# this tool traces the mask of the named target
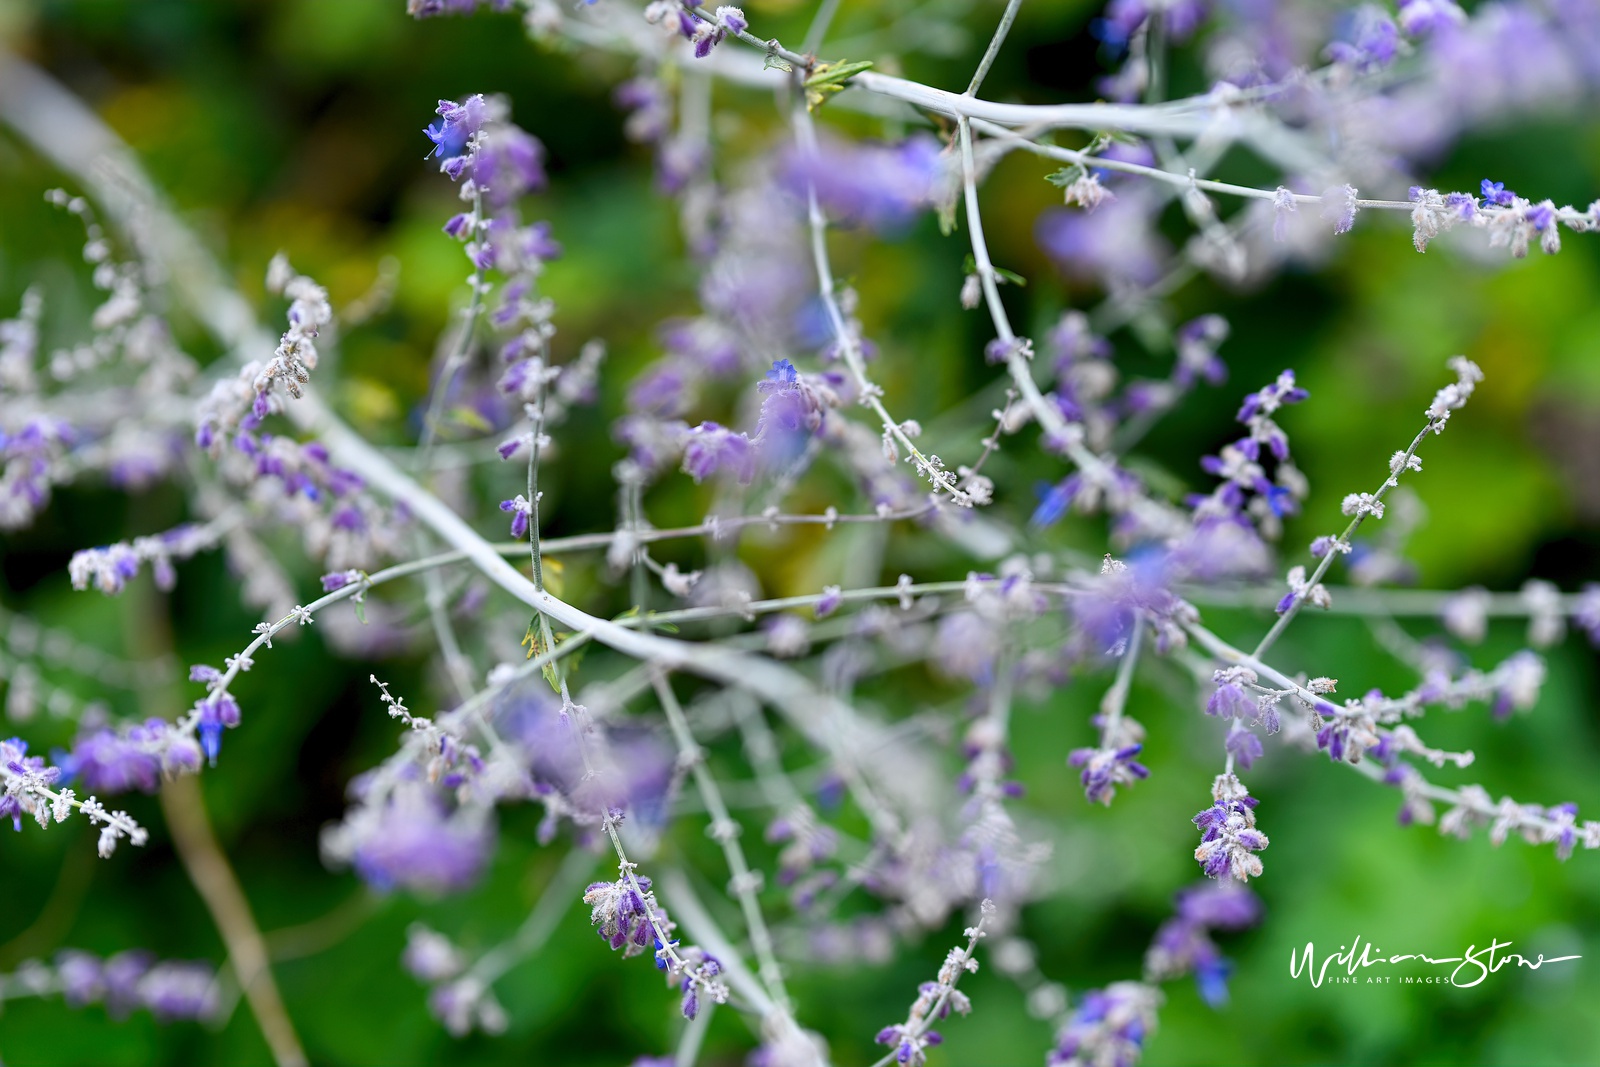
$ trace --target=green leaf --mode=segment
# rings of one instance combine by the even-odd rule
[[[869,61],[847,62],[819,64],[814,71],[803,83],[806,88],[818,90],[833,86],[842,88],[842,84],[850,78],[871,68],[874,64]]]
[[[1081,179],[1087,175],[1087,169],[1080,164],[1072,164],[1046,176],[1046,180],[1059,187],[1065,187]]]
[[[1025,288],[1027,284],[1026,278],[1012,271],[990,264],[997,279],[1017,285]],[[963,269],[965,274],[972,274],[977,273],[977,265],[974,257],[970,252],[964,260]]]
[[[826,101],[828,97],[841,91],[849,79],[873,66],[870,61],[852,62],[841,62],[831,64],[819,64],[803,83],[806,96],[808,110],[814,110]]]
[[[520,644],[529,648],[525,659],[530,660],[546,652],[541,634],[540,618],[537,613],[531,619],[524,637]],[[542,665],[541,673],[553,690],[560,691],[560,680],[554,661]]]
[[[453,424],[471,429],[481,433],[487,433],[493,431],[493,426],[477,411],[469,406],[462,405],[450,409],[450,419]]]

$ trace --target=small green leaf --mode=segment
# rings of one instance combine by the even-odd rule
[[[850,78],[872,67],[872,62],[841,62],[831,64],[819,64],[811,75],[804,80],[803,85],[806,96],[808,110],[814,110],[825,102],[828,97],[841,91]]]
[[[1046,176],[1046,180],[1059,187],[1065,187],[1087,176],[1087,170],[1080,164],[1072,164]]]
[[[537,613],[530,621],[524,637],[520,644],[529,648],[525,658],[530,660],[546,652],[540,632],[539,617]],[[541,674],[554,690],[560,691],[559,678],[553,661],[542,665]]]
[[[1006,269],[990,265],[997,279],[1024,287],[1027,283],[1025,277]],[[977,265],[974,257],[970,252],[964,260],[963,269],[965,274],[977,274]]]
[[[842,83],[850,78],[871,68],[874,64],[869,61],[849,62],[841,61],[837,63],[824,63],[817,66],[814,71],[803,83],[806,88],[819,90],[832,86],[842,87]]]
[[[465,405],[451,409],[451,418],[454,423],[482,433],[487,433],[493,431],[493,427],[477,410]]]
[[[993,267],[993,270],[996,276],[1021,287],[1025,287],[1027,283],[1026,279],[1022,276],[1005,268]]]

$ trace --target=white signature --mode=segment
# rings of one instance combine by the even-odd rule
[[[1512,961],[1535,971],[1545,964],[1577,960],[1582,956],[1572,955],[1546,959],[1541,953],[1533,961],[1517,953],[1505,953],[1497,957],[1496,951],[1511,948],[1512,942],[1501,943],[1496,938],[1485,948],[1469,945],[1463,956],[1435,958],[1422,954],[1402,954],[1383,957],[1370,942],[1363,944],[1359,934],[1349,946],[1341,945],[1340,952],[1323,957],[1318,968],[1313,942],[1308,942],[1300,952],[1291,951],[1290,978],[1299,978],[1303,972],[1315,987],[1322,986],[1331,965],[1337,964],[1346,969],[1347,977],[1335,975],[1332,981],[1338,983],[1359,981],[1356,972],[1378,965],[1418,961],[1431,965],[1456,965],[1447,976],[1401,976],[1401,983],[1447,983],[1462,988],[1474,987]],[[1390,982],[1390,976],[1366,976],[1366,982]]]

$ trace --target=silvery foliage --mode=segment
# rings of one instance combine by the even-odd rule
[[[559,5],[548,0],[408,0],[411,15],[519,16],[535,41],[629,56],[637,74],[616,90],[629,137],[650,149],[660,193],[677,200],[698,303],[659,329],[660,356],[626,384],[624,411],[596,411],[606,339],[567,339],[540,279],[560,267],[560,225],[523,219],[546,183],[543,146],[494,95],[442,102],[427,135],[462,208],[441,225],[467,257],[466,307],[441,344],[433,393],[413,447],[380,451],[340,419],[320,356],[383,301],[383,289],[342,310],[284,254],[266,272],[276,343],[94,117],[37,75],[0,107],[21,138],[50,153],[87,191],[48,197],[81,221],[100,303],[72,349],[40,349],[41,286],[0,327],[0,528],[27,527],[65,483],[176,484],[189,495],[191,522],[76,554],[71,584],[114,596],[138,580],[171,589],[183,560],[220,550],[264,620],[222,666],[193,666],[194,706],[178,718],[118,723],[49,684],[49,668],[94,658],[102,682],[135,687],[148,672],[21,619],[7,629],[0,663],[19,730],[38,709],[80,723],[73,751],[52,760],[0,742],[1,814],[47,827],[81,811],[113,863],[148,832],[97,798],[227,766],[223,746],[249,748],[247,671],[271,665],[273,642],[309,626],[354,654],[430,644],[440,665],[425,715],[375,677],[374,698],[401,730],[395,754],[351,783],[349,812],[323,834],[324,857],[384,889],[443,896],[475,885],[495,848],[500,805],[539,805],[538,843],[568,857],[525,925],[483,952],[416,925],[402,956],[450,1033],[499,1032],[510,1022],[492,987],[581,900],[610,949],[652,960],[690,1021],[675,1062],[692,1062],[711,1004],[752,1013],[763,1065],[816,1064],[867,1035],[814,1033],[784,977],[814,965],[880,961],[964,913],[973,925],[880,1041],[886,1062],[925,1063],[982,952],[1059,1033],[1049,1064],[1133,1063],[1158,1019],[1162,983],[1192,973],[1210,1003],[1225,1001],[1228,965],[1212,935],[1255,923],[1272,816],[1241,780],[1257,760],[1316,751],[1397,792],[1403,822],[1573,849],[1600,847],[1600,826],[1568,803],[1534,804],[1431,783],[1425,768],[1470,765],[1473,754],[1429,747],[1413,723],[1431,710],[1486,704],[1497,719],[1534,708],[1545,673],[1537,651],[1576,630],[1600,639],[1600,587],[1392,596],[1430,445],[1489,383],[1471,360],[1439,352],[1440,383],[1385,468],[1339,502],[1345,520],[1304,549],[1277,546],[1287,515],[1333,516],[1293,461],[1295,406],[1315,402],[1289,370],[1247,394],[1227,383],[1227,322],[1214,313],[1174,326],[1168,298],[1193,273],[1241,288],[1339,255],[1340,234],[1408,221],[1415,247],[1557,254],[1563,236],[1600,226],[1600,200],[1580,210],[1484,180],[1477,191],[1427,187],[1424,166],[1465,130],[1591,99],[1600,77],[1600,6],[1589,0],[1488,4],[1471,17],[1449,0],[1401,0],[1397,10],[1302,3],[1248,15],[1202,0],[1114,0],[1093,28],[1117,63],[1096,104],[1004,105],[980,93],[1020,5],[1009,2],[965,92],[911,82],[832,53],[826,0],[803,44],[762,38],[740,9],[676,0]],[[1051,888],[1044,871],[1060,820],[1022,802],[1009,742],[1012,707],[1068,685],[1104,687],[1098,715],[1060,728],[1090,743],[1060,753],[1091,803],[1108,805],[1150,775],[1129,694],[1141,667],[1161,658],[1191,673],[1216,746],[1195,756],[1199,884],[1181,891],[1139,974],[1074,998],[1039,968],[1017,917]],[[968,260],[948,297],[989,317],[994,338],[970,358],[992,376],[979,440],[881,384],[879,370],[921,357],[864,331],[873,314],[833,262],[833,228],[890,233],[932,212]],[[1479,671],[1446,643],[1415,644],[1416,686],[1391,695],[1270,655],[1305,608],[1437,618],[1454,641],[1479,642],[1496,616],[1527,619],[1529,649]],[[1023,337],[984,238],[982,181],[1001,158],[1022,152],[1064,193],[1034,233],[1063,274],[1104,298]],[[4,979],[5,996],[50,993],[201,1016],[215,1007],[210,972],[67,954]],[[539,472],[561,462],[564,425],[611,417],[616,525],[553,539]],[[1180,403],[1238,403],[1239,437],[1203,460],[1182,497],[1126,459],[1150,426]],[[742,540],[783,546],[797,535],[843,541],[809,591],[772,596],[736,554]],[[702,824],[722,852],[729,907],[700,901],[665,830]],[[879,704],[872,680],[916,665],[963,697],[960,716]],[[964,580],[900,573],[894,548],[913,529],[972,560]],[[705,518],[684,529],[653,525],[650,490],[687,479],[704,486]],[[1273,620],[1254,647],[1235,646],[1208,626],[1205,608],[1242,598]],[[165,314],[173,301],[187,307],[231,354],[204,368],[175,344]],[[1060,472],[1036,492],[992,478],[993,456],[1036,449]],[[714,100],[773,104],[772,128],[724,145]],[[911,133],[891,143],[849,139],[828,119],[848,110],[892,117]],[[1164,100],[1170,50],[1192,49],[1212,88]],[[1236,151],[1281,175],[1271,189],[1209,178]],[[881,55],[933,9],[920,8],[854,46]],[[1118,357],[1139,343],[1170,364],[1165,377],[1129,376]],[[598,575],[583,597],[563,600],[555,560]],[[322,567],[322,595],[297,590],[286,551]],[[1066,522],[1102,545],[1092,556],[1065,548],[1051,531]],[[1155,223],[1172,206],[1188,230],[1178,249]],[[744,802],[736,816],[725,795],[734,764]],[[607,586],[634,607],[601,617]]]

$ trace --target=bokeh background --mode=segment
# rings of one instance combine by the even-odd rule
[[[440,233],[454,190],[426,163],[422,131],[438,98],[499,91],[549,150],[553,186],[533,207],[568,250],[546,277],[566,342],[602,335],[612,348],[602,404],[565,428],[566,452],[543,480],[551,534],[606,529],[612,522],[608,425],[629,372],[652,358],[656,322],[694,309],[694,284],[672,204],[652,190],[648,152],[625,141],[610,92],[631,70],[621,58],[537,48],[504,16],[412,23],[399,0],[9,1],[0,5],[0,40],[55,73],[129,142],[175,205],[254,299],[275,250],[327,285],[338,308],[362,295],[390,256],[400,279],[391,308],[341,339],[331,400],[364,432],[396,444],[413,432],[440,330],[464,296],[460,248]],[[1419,257],[1400,221],[1365,215],[1318,273],[1293,271],[1248,294],[1198,281],[1174,299],[1179,318],[1214,310],[1231,320],[1230,380],[1163,422],[1143,452],[1193,487],[1204,483],[1193,458],[1227,440],[1239,396],[1290,366],[1313,396],[1283,420],[1314,495],[1286,536],[1287,555],[1332,526],[1343,493],[1374,488],[1388,454],[1408,441],[1453,352],[1476,359],[1488,379],[1442,438],[1427,441],[1417,489],[1429,515],[1409,546],[1420,586],[1514,588],[1534,576],[1571,588],[1600,577],[1600,239],[1569,234],[1562,254],[1514,263],[1439,247]],[[1600,857],[1510,843],[1501,849],[1396,825],[1394,794],[1320,758],[1272,749],[1248,779],[1267,833],[1264,925],[1224,944],[1237,965],[1231,1006],[1214,1013],[1185,981],[1171,986],[1147,1064],[1600,1064]],[[492,875],[468,896],[440,902],[371,895],[352,874],[323,868],[316,835],[343,810],[343,783],[392,749],[395,733],[365,680],[375,668],[425,711],[438,691],[419,657],[355,663],[333,656],[312,627],[236,687],[247,718],[202,786],[220,837],[281,960],[275,973],[314,1063],[617,1064],[672,1048],[681,1019],[652,967],[608,953],[575,906],[545,950],[497,985],[512,1021],[505,1036],[454,1041],[427,1015],[422,990],[397,964],[407,924],[420,918],[480,948],[509,935],[552,875],[557,857],[533,845],[534,812],[507,810]],[[1179,670],[1142,670],[1130,711],[1149,726],[1149,778],[1106,809],[1088,807],[1064,756],[1092,736],[1087,722],[1108,679],[1088,676],[1014,717],[1024,813],[1058,835],[1049,895],[1023,915],[1044,971],[1076,992],[1138,973],[1144,944],[1195,872],[1191,815],[1205,803],[1218,740]],[[130,498],[87,484],[64,492],[33,528],[0,538],[0,602],[116,655],[215,663],[240,648],[254,622],[219,558],[192,561],[169,597],[138,581],[120,600],[70,592],[64,567],[74,549],[165,528],[185,518],[181,496],[160,488]],[[166,841],[156,799],[133,795],[128,809],[154,831],[151,844],[97,862],[84,824],[0,836],[0,971],[66,946],[221,961],[221,941]],[[956,304],[967,244],[928,218],[886,240],[840,239],[838,269],[855,281],[894,409],[960,442],[981,437],[994,374],[978,357],[989,326]],[[1436,714],[1423,728],[1431,744],[1478,751],[1477,766],[1432,777],[1543,803],[1600,804],[1595,653],[1576,637],[1549,652],[1550,682],[1536,712],[1493,726],[1483,708]],[[0,1057],[10,1064],[263,1063],[268,1052],[243,1007],[216,1029],[22,999],[0,1011]],[[63,177],[0,131],[0,310],[9,316],[28,285],[44,287],[46,349],[80,338],[92,299],[75,222],[42,202]],[[1474,189],[1481,178],[1581,206],[1600,192],[1600,128],[1589,111],[1539,117],[1473,136],[1436,163],[1430,185]],[[1289,950],[1311,940],[1328,949],[1353,937],[1442,955],[1496,937],[1539,953],[1587,958],[1537,973],[1504,971],[1477,987],[1313,987],[1288,977]],[[830,1036],[840,1065],[871,1062],[875,1031],[896,1019],[960,933],[958,920],[879,967],[819,968],[794,976],[803,1020]],[[985,94],[1028,101],[1087,98],[1105,63],[1087,29],[1090,3],[1026,4]],[[1032,280],[1007,298],[1033,327],[1097,298],[1059,278],[1033,242],[1032,220],[1059,197],[1038,160],[1009,158],[986,185],[987,225],[997,261]],[[965,984],[976,1011],[945,1026],[944,1064],[1041,1064],[1053,1034],[989,966]],[[1361,621],[1305,617],[1280,645],[1280,663],[1342,678],[1344,692],[1407,688],[1414,679]],[[752,542],[745,557],[774,596],[835,581],[840,559],[815,537]],[[906,73],[936,85],[961,86],[1000,5],[946,6],[971,35],[939,42],[950,54],[905,59]],[[718,130],[734,157],[781,135],[768,96],[718,88],[732,115]],[[960,576],[972,562],[924,535],[891,541],[884,575]],[[1022,517],[1049,465],[1016,442],[992,461],[1003,509]],[[866,691],[896,715],[959,707],[959,689],[896,673]],[[181,680],[140,700],[59,670],[51,683],[130,715],[185,696]],[[758,31],[798,39],[811,11],[789,0],[751,0]],[[704,513],[706,493],[675,478],[650,503],[661,524]],[[729,1011],[715,1018],[703,1063],[740,1063],[749,1033]],[[873,27],[907,4],[846,4],[837,36]],[[1487,667],[1521,645],[1521,626],[1499,623],[1472,658]],[[1030,547],[1099,549],[1097,526],[1037,533]],[[626,606],[579,560],[571,575],[593,610]],[[1215,626],[1244,642],[1264,629],[1259,614],[1215,611]],[[26,727],[37,746],[67,744],[72,728],[40,717]],[[1165,365],[1124,333],[1117,358],[1134,372]],[[180,311],[174,321],[186,350],[209,360],[212,344]],[[706,848],[693,818],[666,848],[693,857]],[[867,135],[883,129],[842,113],[827,116]],[[309,590],[318,571],[302,560],[294,577]]]

